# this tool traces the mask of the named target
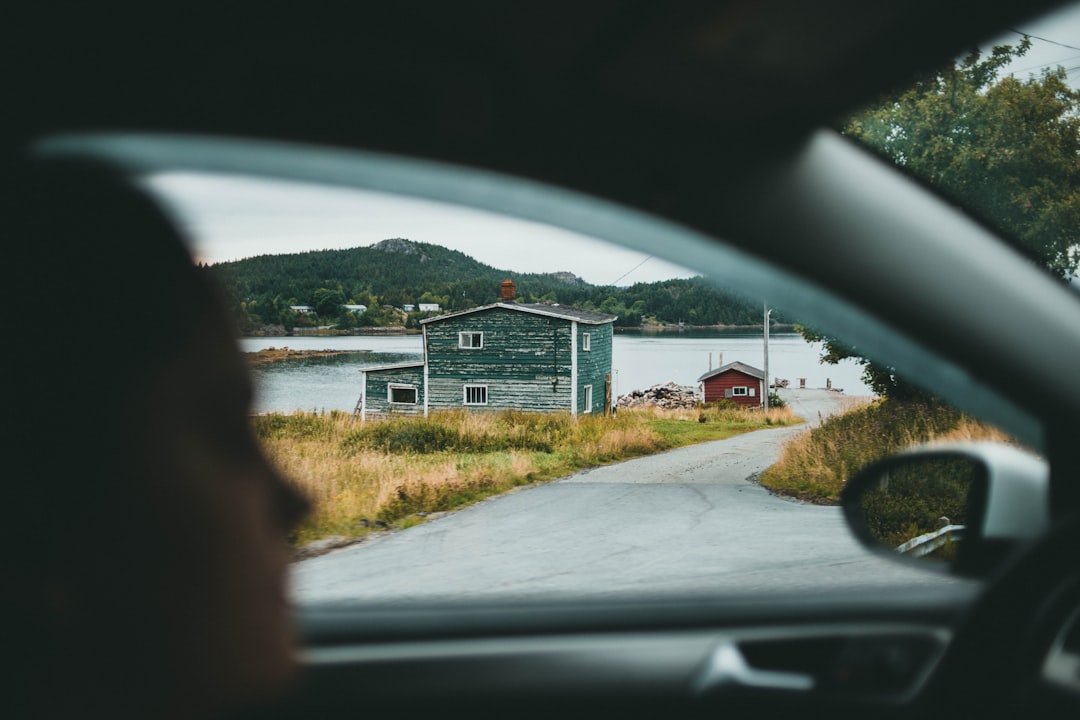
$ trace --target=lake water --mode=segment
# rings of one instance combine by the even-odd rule
[[[242,338],[240,348],[246,352],[286,347],[296,350],[344,350],[350,354],[263,364],[253,369],[256,388],[255,412],[329,411],[334,410],[353,411],[360,396],[360,370],[366,366],[422,359],[422,337],[418,335],[393,336],[371,336]],[[761,333],[689,330],[685,332],[645,333],[615,333],[613,344],[613,389],[616,396],[668,382],[696,387],[699,376],[726,363],[738,361],[763,370],[763,339]],[[850,395],[871,395],[870,391],[861,380],[861,368],[849,360],[837,365],[820,365],[820,343],[807,343],[798,333],[771,333],[769,340],[769,375],[790,380],[792,388],[804,377],[808,388],[834,387]]]

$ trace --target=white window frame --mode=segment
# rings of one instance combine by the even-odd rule
[[[467,384],[463,386],[463,404],[466,406],[484,406],[488,405],[488,386],[477,384]],[[482,401],[469,401],[470,390],[477,392],[482,394]]]
[[[745,386],[736,386],[732,388],[732,393],[733,397],[743,397],[748,396],[748,388]]]
[[[483,349],[484,345],[484,333],[481,331],[462,331],[458,333],[459,337],[459,342],[458,347],[461,349],[465,349],[474,350]],[[478,338],[479,342],[479,345],[470,344],[466,344],[466,338],[469,338],[471,343],[473,339]]]
[[[593,386],[591,384],[582,386],[583,404],[583,414],[591,413],[593,390]]]
[[[590,333],[582,333],[582,339],[581,348],[583,352],[589,352],[591,349],[591,337]]]
[[[416,385],[397,383],[389,383],[387,391],[387,403],[393,405],[417,405],[419,401],[418,387]],[[394,401],[393,396],[395,390],[412,390],[414,394],[414,399],[412,402]]]

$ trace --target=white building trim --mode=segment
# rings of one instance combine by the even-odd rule
[[[423,413],[425,419],[429,414],[429,400],[430,392],[429,373],[428,350],[428,337],[427,326],[423,324],[422,329],[423,357],[423,374],[424,384]]]
[[[571,321],[571,412],[575,417],[578,413],[578,362],[577,349],[578,325],[577,321]]]

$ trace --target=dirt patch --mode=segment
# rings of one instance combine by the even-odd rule
[[[761,472],[756,472],[746,477],[746,481],[759,486],[766,490],[772,496],[786,500],[807,504],[821,506],[839,506],[840,502],[836,499],[814,495],[807,493],[793,493],[779,492],[771,488],[760,483]]]

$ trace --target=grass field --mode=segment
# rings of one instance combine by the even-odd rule
[[[753,410],[717,406],[680,410],[643,409],[620,411],[616,416],[553,414],[508,411],[495,413],[437,412],[426,418],[394,418],[362,422],[345,412],[260,415],[253,418],[254,430],[269,457],[313,503],[313,510],[292,539],[297,546],[332,536],[355,538],[379,529],[415,525],[432,513],[449,510],[525,485],[548,481],[584,469],[773,426],[801,422],[787,409]]]

